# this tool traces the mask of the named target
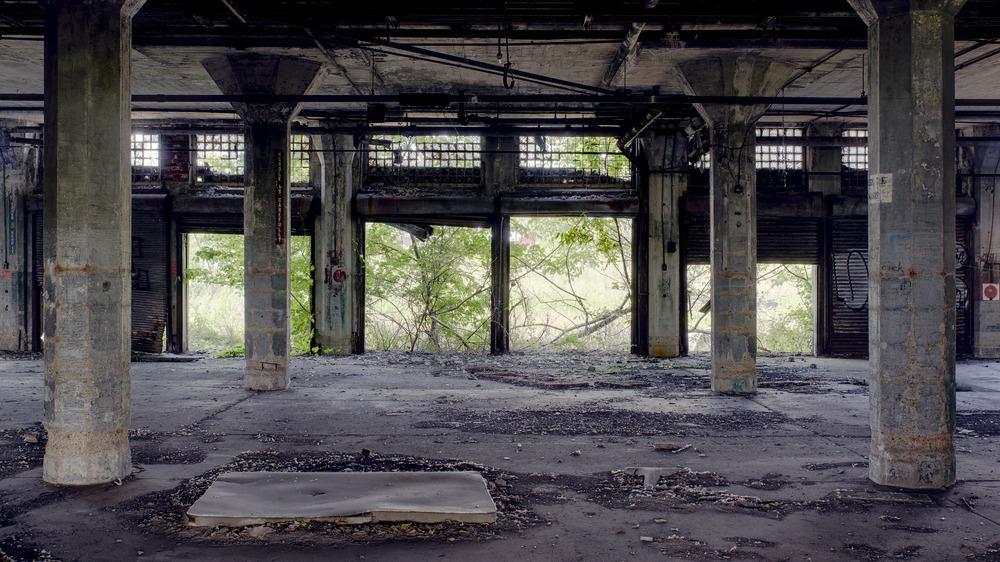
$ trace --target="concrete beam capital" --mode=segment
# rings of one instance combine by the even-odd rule
[[[46,11],[57,10],[71,6],[77,6],[97,10],[103,10],[116,11],[122,15],[128,17],[135,15],[145,2],[145,0],[38,0],[39,5]]]
[[[686,94],[698,96],[773,96],[780,92],[796,70],[794,66],[774,58],[752,54],[712,57],[676,64],[676,74]],[[695,108],[713,127],[731,121],[755,122],[767,110],[767,105],[695,104]]]
[[[896,16],[913,12],[927,12],[940,11],[953,18],[965,4],[966,0],[847,0],[868,26],[874,25],[879,18]]]
[[[295,96],[308,94],[320,83],[324,64],[312,60],[253,53],[212,57],[201,62],[203,66],[218,86],[224,95]],[[245,122],[276,122],[287,123],[298,111],[300,104],[296,102],[269,101],[265,102],[231,102],[234,108]]]

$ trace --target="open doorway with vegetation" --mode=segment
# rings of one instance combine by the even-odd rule
[[[186,272],[187,292],[188,348],[194,350],[212,350],[224,355],[242,355],[244,347],[244,268],[243,235],[192,233],[187,235],[188,265]],[[312,336],[311,296],[312,290],[311,239],[307,236],[292,236],[290,240],[291,264],[291,306],[290,317],[292,354],[309,353]]]
[[[490,313],[490,230],[480,228],[436,226],[432,229],[370,222],[366,227],[365,272],[365,343],[367,348],[378,350],[431,351],[452,350],[488,350]]]
[[[813,298],[813,283],[815,266],[798,264],[761,264],[757,267],[757,349],[759,354],[810,354],[814,352]],[[686,272],[687,296],[687,328],[689,352],[695,353],[711,351],[711,277],[709,264],[687,265]]]
[[[628,219],[575,217],[571,218],[513,218],[511,222],[511,348],[515,350],[573,349],[578,350],[628,350],[630,345],[632,220]]]
[[[757,276],[757,310],[758,354],[814,354],[813,295],[813,283],[815,266],[799,264],[758,263]]]

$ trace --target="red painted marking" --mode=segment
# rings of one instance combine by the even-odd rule
[[[278,150],[276,153],[276,201],[275,242],[278,246],[285,244],[285,207],[284,203],[285,191],[284,151]]]
[[[338,283],[342,283],[346,277],[346,273],[343,269],[339,269],[334,272],[333,277],[334,281]]]
[[[0,280],[10,280],[13,278],[13,274],[12,270],[0,270]]]
[[[983,293],[987,300],[995,300],[998,296],[998,288],[994,285],[986,285],[983,289]]]

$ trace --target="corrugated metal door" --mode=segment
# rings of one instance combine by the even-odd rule
[[[852,217],[847,218],[834,218],[830,220],[831,259],[830,268],[832,278],[830,282],[829,341],[831,355],[858,357],[868,357],[868,252],[867,217]]]
[[[852,217],[831,219],[831,250],[832,271],[830,303],[830,354],[862,358],[868,356],[869,335],[868,280],[869,275],[868,252],[867,218]],[[969,264],[972,217],[956,217],[956,352],[960,354],[972,354],[971,315],[969,309],[969,292],[972,282]]]
[[[159,354],[163,348],[163,337],[169,310],[167,295],[168,274],[167,269],[167,222],[163,210],[141,210],[133,207],[132,226],[132,350]]]
[[[778,217],[769,216],[757,218],[757,262],[818,264],[821,255],[820,240],[820,230],[822,222],[818,219],[793,217]],[[684,221],[684,238],[686,262],[690,264],[709,264],[710,238],[708,216],[699,215],[686,215]]]

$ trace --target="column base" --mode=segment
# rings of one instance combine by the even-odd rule
[[[718,377],[713,374],[711,383],[713,392],[731,394],[752,394],[757,392],[757,376],[755,372],[742,377],[730,378],[724,378]]]
[[[64,485],[89,485],[107,483],[126,477],[132,473],[131,453],[129,447],[127,429],[121,429],[108,432],[71,432],[49,431],[43,463],[43,480],[51,484]]]
[[[245,374],[243,387],[247,390],[260,391],[264,391],[283,390],[288,388],[290,384],[290,379],[287,366],[279,364],[256,361],[248,361]]]
[[[900,488],[918,490],[940,490],[949,488],[956,483],[956,460],[953,447],[948,451],[943,451],[936,455],[897,455],[884,451],[872,451],[869,460],[869,479],[878,484]]]
[[[317,337],[316,345],[318,345],[322,355],[345,356],[353,354],[353,343],[351,337]]]

